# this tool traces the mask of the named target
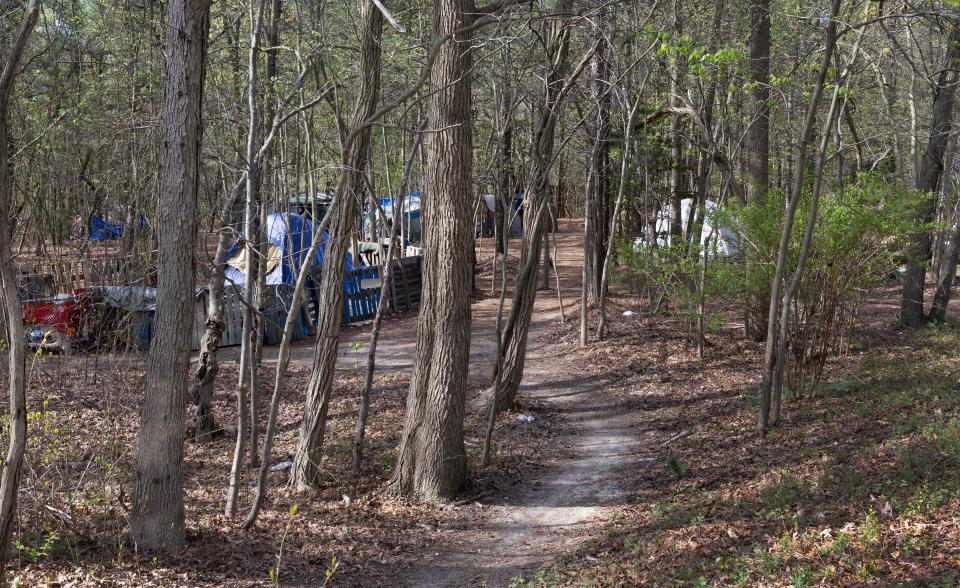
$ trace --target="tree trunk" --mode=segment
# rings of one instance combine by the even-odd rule
[[[26,44],[37,22],[40,10],[40,0],[29,1],[18,33],[0,75],[0,289],[3,305],[3,315],[7,330],[8,360],[9,444],[0,475],[0,584],[5,583],[5,571],[17,515],[17,498],[27,435],[27,422],[25,388],[26,380],[23,315],[12,255],[12,228],[10,223],[13,200],[12,181],[9,159],[8,113],[15,81]]]
[[[608,228],[610,104],[611,100],[610,83],[610,56],[605,37],[608,33],[608,20],[610,8],[605,0],[597,0],[597,34],[600,44],[591,62],[591,81],[590,90],[592,105],[595,110],[595,118],[588,128],[593,147],[590,151],[591,180],[587,194],[588,204],[584,207],[591,213],[586,217],[585,252],[588,301],[599,300],[600,282]]]
[[[770,0],[752,0],[750,6],[750,66],[749,77],[752,87],[751,116],[747,132],[745,147],[747,180],[746,184],[748,203],[761,203],[769,189],[769,121],[770,73]]]
[[[682,222],[682,204],[684,188],[683,183],[683,143],[681,119],[679,114],[672,114],[669,133],[670,137],[670,220],[669,229],[671,246],[678,248],[683,237]],[[669,103],[671,107],[677,108],[681,106],[680,98],[682,69],[680,65],[680,55],[675,55],[670,58],[670,88]],[[675,0],[673,8],[673,34],[678,40],[682,33],[682,21],[681,17],[682,5],[681,0]]]
[[[212,410],[212,398],[216,377],[219,371],[218,349],[225,326],[225,320],[223,315],[226,260],[233,233],[228,229],[242,184],[238,182],[228,196],[221,213],[217,249],[211,267],[211,275],[207,289],[207,318],[205,322],[205,330],[200,342],[200,348],[189,396],[195,406],[194,425],[194,438],[199,441],[209,441],[217,430],[217,426]]]
[[[944,166],[944,155],[951,130],[958,75],[955,65],[960,57],[960,25],[954,25],[949,38],[944,65],[940,72],[934,94],[928,144],[915,178],[916,190],[927,194],[916,213],[916,221],[927,226],[932,222],[935,211],[935,195]],[[900,324],[909,327],[919,327],[923,321],[923,306],[926,269],[931,253],[931,231],[929,227],[923,227],[911,236],[907,252],[906,270],[902,286]]]
[[[245,279],[243,298],[245,302],[243,315],[237,396],[238,414],[236,439],[225,510],[226,517],[235,515],[248,433],[252,439],[250,401],[255,395],[249,394],[254,387],[254,352],[256,331],[254,327],[254,311],[258,263],[257,244],[260,238],[259,207],[261,180],[261,165],[256,155],[259,151],[260,121],[257,99],[259,92],[258,65],[266,0],[259,0],[256,6],[251,27],[248,62],[247,112],[249,125],[246,143],[246,197],[244,215],[244,238],[243,245],[246,256]],[[251,450],[256,442],[251,443]]]
[[[496,245],[494,262],[497,254],[501,255],[505,254],[508,237],[507,232],[501,229],[505,226],[505,218],[509,218],[512,212],[512,204],[515,198],[515,194],[511,193],[511,187],[513,155],[513,108],[512,81],[510,77],[511,62],[509,49],[509,45],[505,44],[501,52],[504,63],[504,68],[507,72],[503,79],[499,107],[499,115],[501,127],[498,135],[497,186],[495,202],[495,229]],[[494,263],[494,275],[496,272],[496,263]]]
[[[621,161],[620,180],[610,227],[610,236],[604,261],[602,268],[600,294],[598,301],[598,307],[599,315],[597,327],[597,341],[602,340],[605,334],[606,320],[606,310],[605,303],[608,286],[610,265],[616,234],[617,219],[624,199],[629,159],[633,145],[633,120],[639,104],[639,98],[629,110],[624,130],[625,139]]]
[[[952,295],[952,288],[955,278],[958,260],[960,256],[960,223],[956,218],[958,203],[956,197],[950,199],[952,203],[952,210],[944,210],[944,221],[954,222],[953,230],[945,229],[941,230],[942,235],[941,240],[947,242],[940,247],[939,263],[935,264],[935,278],[937,287],[931,309],[927,319],[941,325],[945,322],[947,307]],[[945,158],[945,167],[941,180],[941,192],[947,200],[946,194],[953,194],[953,183],[957,146],[957,141],[955,135],[948,148]]]
[[[347,145],[331,223],[330,237],[327,241],[320,282],[317,340],[311,377],[308,388],[298,444],[291,475],[291,483],[297,490],[304,490],[315,486],[318,480],[328,407],[334,381],[343,313],[343,288],[345,273],[345,259],[356,229],[356,207],[366,188],[365,172],[371,133],[371,126],[364,126],[356,134],[351,144]],[[379,92],[380,78],[381,39],[383,15],[371,1],[366,1],[363,14],[365,24],[361,45],[360,66],[361,78],[352,119],[352,129],[357,129],[375,113]]]
[[[800,285],[814,232],[822,186],[827,151],[832,135],[831,131],[837,118],[842,80],[848,76],[850,66],[856,59],[866,29],[862,29],[852,51],[850,62],[838,76],[834,88],[827,116],[822,129],[820,143],[818,148],[813,172],[814,176],[811,192],[811,202],[806,226],[796,267],[784,290],[780,307],[780,311],[771,412],[768,424],[773,425],[780,421],[783,393],[783,385],[789,333],[789,322],[793,297]],[[795,192],[793,196],[799,198],[800,192]]]
[[[194,261],[197,221],[197,193],[200,167],[201,113],[209,21],[210,0],[172,0],[169,5],[168,65],[165,89],[163,130],[164,136],[161,164],[159,197],[158,280],[155,336],[149,352],[139,438],[134,474],[130,524],[132,541],[141,549],[179,551],[185,540],[183,493],[183,451],[187,380],[190,355],[190,329],[193,315]]]
[[[366,424],[370,409],[370,400],[374,375],[376,354],[382,322],[388,302],[390,278],[389,273],[393,258],[402,256],[397,248],[402,249],[402,243],[397,240],[400,223],[394,222],[391,227],[388,247],[384,260],[380,298],[371,331],[364,383],[358,414],[357,428],[353,448],[352,471],[353,477],[359,475],[362,461]],[[420,132],[416,134],[413,147],[404,169],[400,184],[400,194],[405,194],[409,183],[410,170],[423,139],[423,121],[418,128]],[[394,209],[393,218],[399,218],[399,212]]]
[[[471,220],[472,202],[472,160],[471,33],[467,29],[440,47],[430,73],[431,92],[427,108],[429,134],[425,146],[427,162],[423,206],[423,288],[417,335],[417,349],[408,397],[398,459],[390,485],[393,493],[432,501],[453,499],[466,478],[466,458],[463,437],[464,407],[469,361],[471,310],[470,297],[470,257],[474,242]],[[434,0],[432,37],[438,39],[472,24],[473,0]]]
[[[801,197],[805,178],[803,172],[806,168],[807,150],[812,139],[814,123],[828,72],[832,61],[832,54],[836,44],[837,16],[839,12],[841,0],[832,0],[831,18],[826,30],[826,48],[823,54],[815,84],[800,132],[796,165],[797,171],[790,194],[781,234],[777,262],[770,288],[770,296],[767,320],[767,332],[760,397],[760,408],[758,418],[758,429],[763,436],[768,429],[770,417],[771,391],[773,383],[775,363],[777,312],[779,308],[781,290],[785,272],[790,239],[796,210]]]
[[[546,60],[546,80],[531,155],[531,176],[525,192],[524,206],[526,215],[519,270],[510,314],[502,334],[500,346],[501,360],[493,377],[502,381],[502,387],[494,392],[498,412],[510,406],[515,402],[522,379],[529,328],[536,298],[541,244],[547,235],[545,230],[549,223],[550,169],[553,159],[556,126],[563,94],[570,83],[563,79],[569,46],[569,21],[572,9],[572,0],[559,0],[555,9],[555,18],[551,19]]]

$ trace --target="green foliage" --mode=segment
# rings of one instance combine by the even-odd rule
[[[920,194],[904,190],[880,176],[865,174],[843,190],[821,195],[813,239],[792,311],[787,386],[796,396],[808,393],[818,385],[826,359],[844,352],[849,346],[849,337],[863,294],[896,271],[902,237],[917,229],[912,212],[921,198]],[[765,304],[775,268],[786,207],[784,194],[771,191],[762,203],[728,210],[729,223],[739,226],[742,232],[743,251],[736,261],[738,288],[750,300]],[[795,221],[790,237],[785,280],[789,280],[797,267],[811,202],[810,191],[805,189],[797,206]]]
[[[59,540],[61,536],[56,531],[44,530],[36,542],[26,542],[21,539],[14,541],[14,545],[19,552],[23,554],[35,563],[48,557]]]
[[[299,504],[295,504],[290,507],[287,520],[282,534],[279,543],[275,566],[270,568],[269,575],[272,583],[276,586],[280,586],[280,575],[283,553],[283,548],[293,522],[294,518],[297,513],[299,508]],[[332,564],[335,571],[337,564],[335,557]],[[327,579],[332,575],[331,571],[327,569]],[[327,585],[325,580],[324,585]]]
[[[871,509],[864,518],[863,522],[860,526],[858,532],[860,541],[868,545],[873,545],[879,542],[883,534],[883,523],[875,511]]]
[[[909,486],[935,481],[949,481],[960,482],[960,417],[954,417],[948,420],[939,420],[924,427],[922,434],[897,449],[896,456],[899,481],[902,485]]]
[[[668,457],[666,463],[669,470],[678,478],[682,478],[687,472],[687,467],[676,453],[671,453]]]
[[[793,476],[789,476],[763,489],[761,496],[766,506],[772,509],[786,509],[812,500],[814,496],[812,486],[809,480],[801,480]]]
[[[717,249],[714,241],[710,248],[707,269],[703,271],[703,247],[682,240],[677,244],[666,247],[650,248],[626,241],[621,242],[618,253],[622,263],[622,269],[637,285],[651,289],[655,298],[654,312],[663,311],[684,321],[692,340],[696,322],[700,315],[701,296],[705,302],[721,299],[733,292],[735,287],[730,265],[716,262]],[[704,309],[705,332],[710,332],[719,328],[724,316],[715,304]]]

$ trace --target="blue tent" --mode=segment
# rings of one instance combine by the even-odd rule
[[[89,240],[98,241],[117,240],[123,235],[124,229],[122,222],[109,221],[98,215],[93,215],[90,221]]]
[[[416,237],[417,241],[422,230],[421,217],[421,192],[415,192],[409,194],[380,198],[379,202],[387,221],[392,223],[395,206],[401,209],[401,217],[406,227],[411,232],[406,238]],[[378,226],[380,219],[377,210],[371,209],[364,220],[364,231],[368,232],[370,223],[376,219]]]
[[[269,244],[267,254],[267,274],[266,281],[267,285],[295,284],[297,273],[307,260],[305,259],[312,242],[314,230],[312,221],[296,213],[271,213],[267,218],[267,235]],[[228,265],[226,269],[227,283],[245,284],[246,252],[241,239],[236,239],[228,252]],[[311,268],[319,268],[323,260],[329,232],[325,231],[321,237],[321,243],[309,264]],[[345,260],[347,271],[353,269],[349,253]]]

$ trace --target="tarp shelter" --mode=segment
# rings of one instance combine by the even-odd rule
[[[312,242],[313,222],[296,213],[274,213],[267,216],[266,231],[268,240],[266,285],[293,284],[296,280],[297,273],[307,260],[305,259]],[[228,264],[225,272],[228,283],[240,285],[246,282],[246,248],[242,246],[242,239],[236,239],[228,252]],[[319,268],[324,258],[325,248],[329,234],[326,230],[321,237],[321,243],[309,264],[311,268]],[[347,271],[353,269],[349,253],[345,260]]]
[[[124,235],[125,228],[124,223],[117,221],[110,221],[99,215],[92,215],[89,219],[89,223],[88,240],[101,241],[115,240],[120,238]],[[73,229],[75,235],[79,237],[81,233],[79,229],[86,222],[80,217],[76,217],[73,222]],[[141,216],[138,222],[139,229],[147,228],[149,224],[145,218]]]
[[[484,236],[493,236],[496,216],[496,195],[487,194],[482,196],[483,200],[483,210],[481,216],[481,231]],[[514,199],[512,208],[509,212],[510,232],[510,237],[518,237],[522,236],[523,226],[523,220],[521,210],[523,199],[521,192]]]
[[[124,229],[122,222],[109,221],[98,215],[93,215],[90,221],[89,240],[98,241],[115,240],[120,238],[123,235]]]
[[[380,206],[388,223],[392,223],[395,209],[400,209],[403,222],[403,229],[398,228],[398,234],[402,234],[407,241],[419,241],[422,230],[421,213],[421,192],[415,192],[409,194],[379,198]],[[364,220],[364,231],[368,234],[370,223],[376,221],[378,227],[380,219],[378,211],[371,209]],[[384,228],[387,237],[390,230],[389,226]]]
[[[703,225],[700,242],[702,247],[708,238],[711,239],[711,254],[722,256],[733,256],[741,250],[741,243],[737,230],[733,227],[724,225],[716,226],[720,207],[717,203],[711,200],[705,200],[706,213],[703,217]],[[668,208],[662,208],[657,216],[656,227],[657,244],[661,247],[668,247],[671,241],[670,226],[670,212]],[[689,224],[693,198],[688,198],[681,201],[681,221],[684,228]]]

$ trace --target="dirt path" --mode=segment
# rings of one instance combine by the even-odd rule
[[[411,572],[396,581],[397,586],[506,586],[518,575],[528,578],[563,554],[571,553],[608,519],[625,495],[619,482],[624,467],[641,468],[652,460],[644,455],[638,416],[604,393],[609,381],[587,374],[583,367],[554,351],[548,336],[562,316],[553,278],[550,290],[539,290],[530,334],[522,396],[546,406],[548,414],[563,414],[563,436],[558,440],[564,456],[534,478],[481,500],[480,523],[467,529],[449,530],[442,545],[427,545]],[[488,383],[495,353],[496,297],[489,296],[473,304],[469,382],[479,386]],[[376,356],[378,371],[411,371],[416,343],[416,316],[396,316],[385,322]],[[561,220],[557,260],[565,308],[579,307],[582,248],[582,223]],[[369,326],[359,326],[345,331],[340,353],[340,368],[361,370],[366,367]],[[301,341],[292,348],[291,361],[309,364],[313,356],[312,341]],[[265,361],[275,361],[275,348],[264,349]],[[478,286],[488,292],[491,287],[489,276]],[[363,586],[362,577],[345,579]],[[489,250],[482,252],[481,260],[489,258]]]
[[[451,533],[452,541],[428,548],[417,569],[401,582],[409,586],[507,586],[516,576],[532,577],[540,567],[575,549],[609,517],[624,495],[619,480],[624,467],[636,467],[651,460],[643,455],[637,417],[603,393],[608,382],[603,378],[585,375],[582,367],[552,351],[548,335],[561,316],[556,291],[541,290],[538,294],[521,395],[559,410],[569,421],[563,428],[572,432],[560,441],[569,448],[568,457],[521,485],[481,501],[485,522],[476,528]],[[482,382],[490,374],[495,345],[496,298],[489,298],[475,304],[471,356],[471,381]],[[566,309],[579,304],[582,245],[581,223],[566,221],[558,235],[558,263]],[[348,351],[345,361],[352,359]]]
[[[418,570],[404,582],[409,586],[507,586],[519,575],[531,580],[537,571],[563,554],[572,552],[609,518],[624,496],[619,480],[626,467],[639,467],[652,460],[643,455],[639,429],[635,417],[615,402],[607,402],[604,393],[605,381],[601,378],[572,376],[572,366],[541,358],[529,364],[523,394],[554,405],[567,415],[575,415],[574,434],[570,439],[571,456],[545,471],[541,475],[502,495],[485,499],[486,521],[480,527],[457,533],[443,548],[430,550]]]

